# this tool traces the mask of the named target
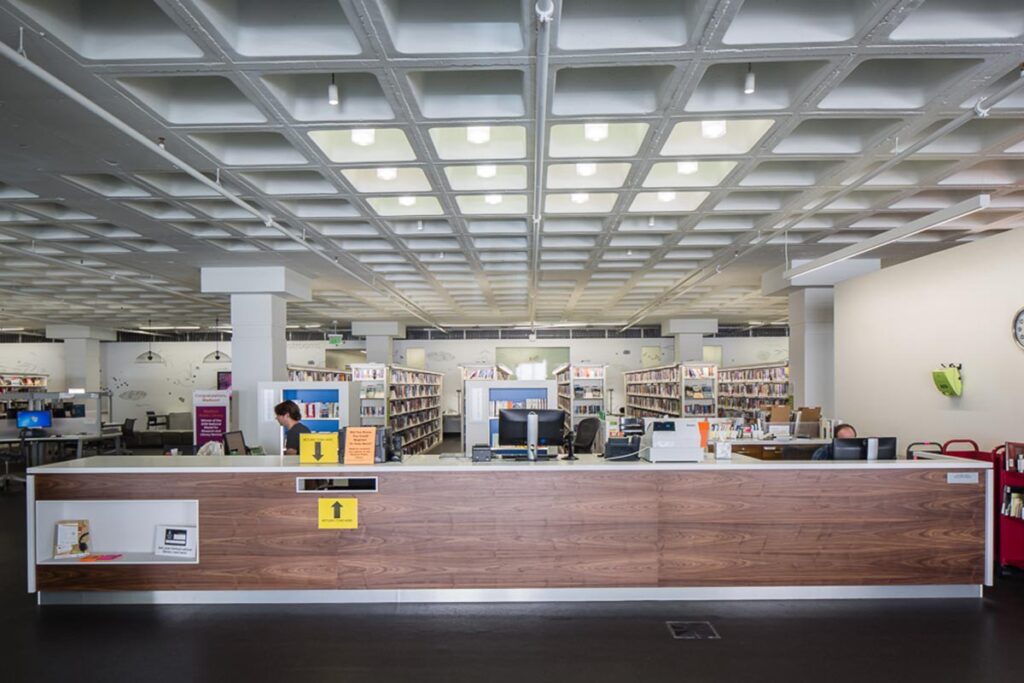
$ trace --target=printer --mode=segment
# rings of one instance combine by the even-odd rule
[[[643,458],[653,463],[668,462],[701,462],[705,458],[697,419],[648,419],[642,439],[640,453]]]

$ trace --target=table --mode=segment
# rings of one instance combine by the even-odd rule
[[[421,454],[401,462],[360,466],[299,464],[296,456],[100,456],[30,468],[28,475],[29,592],[39,592],[41,604],[102,602],[360,602],[743,599],[979,597],[992,580],[992,465],[940,455],[924,460],[860,461],[766,461],[735,454],[731,460],[690,463],[611,462],[585,453],[576,460],[472,463],[469,458]],[[96,551],[124,555],[112,561],[88,564],[52,558],[53,522],[62,519],[89,519]],[[197,528],[199,556],[187,559],[152,556],[155,526],[171,524]],[[330,525],[332,515],[355,508],[348,527]]]
[[[42,437],[6,437],[0,438],[0,443],[21,443],[28,468],[42,464],[45,449],[48,444],[58,444],[75,443],[75,458],[79,459],[83,457],[85,443],[98,443],[97,454],[104,441],[113,441],[115,446],[114,450],[120,451],[122,447],[122,435],[119,431],[99,434],[53,435]]]

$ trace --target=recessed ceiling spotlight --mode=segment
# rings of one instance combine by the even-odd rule
[[[328,101],[330,105],[335,106],[339,104],[338,88],[335,82],[335,74],[331,73],[331,81],[328,87]]]
[[[651,228],[655,227],[655,217],[653,216],[649,216],[647,225]]]
[[[445,253],[443,252],[439,252],[438,254],[438,258],[443,260],[445,257]]]
[[[476,165],[476,173],[479,178],[492,178],[496,177],[497,171],[497,165],[489,164]]]
[[[748,63],[748,69],[745,76],[743,92],[748,95],[755,93],[755,74],[752,69],[752,63]]]
[[[467,141],[474,144],[484,144],[489,142],[491,138],[491,131],[490,126],[468,126],[466,129],[466,133]]]
[[[578,204],[586,203],[589,199],[589,193],[571,193],[570,198],[571,202]]]
[[[605,140],[609,134],[609,123],[584,123],[584,138],[590,141],[597,142]]]
[[[676,192],[672,191],[659,191],[657,194],[657,199],[662,202],[670,202],[676,199]]]
[[[491,205],[496,205],[501,203],[502,199],[501,195],[493,194],[489,194],[484,196],[484,200],[486,204]]]
[[[677,164],[677,173],[685,175],[691,175],[696,173],[700,167],[697,161],[679,161]]]
[[[633,253],[631,249],[627,249],[627,256],[632,256]]]
[[[416,196],[411,196],[406,195],[398,197],[398,201],[400,205],[408,207],[415,205],[416,201]]]
[[[359,146],[369,146],[375,143],[375,129],[352,129],[351,134],[352,143]]]
[[[722,138],[727,132],[727,125],[725,120],[701,120],[701,133],[703,138],[710,139]]]
[[[394,167],[381,167],[376,169],[376,175],[378,179],[385,181],[396,180],[398,173],[398,169]]]
[[[576,174],[582,177],[589,177],[596,174],[596,163],[586,162],[576,163]]]

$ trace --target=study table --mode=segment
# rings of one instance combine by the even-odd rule
[[[43,603],[474,601],[537,600],[622,600],[977,597],[992,579],[992,470],[987,463],[938,455],[919,460],[865,461],[766,461],[735,454],[731,460],[688,463],[611,462],[584,453],[575,461],[472,463],[467,457],[428,455],[409,456],[404,462],[359,466],[298,464],[297,456],[99,456],[31,468],[28,472],[28,588]],[[89,519],[95,552],[123,554],[116,560],[86,563],[52,557],[55,520]],[[156,525],[192,526],[198,530],[198,556],[184,559],[153,555]],[[333,503],[335,519],[343,508],[350,528],[327,528]]]
[[[95,443],[98,452],[104,442],[113,442],[116,451],[122,449],[122,436],[121,431],[90,434],[50,435],[35,437],[23,437],[18,436],[0,437],[0,443],[11,444],[23,444],[28,465],[33,466],[42,464],[44,454],[46,446],[52,444],[60,445],[69,444],[75,444],[75,460],[83,457],[85,443]]]

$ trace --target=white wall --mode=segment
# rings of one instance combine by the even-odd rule
[[[1024,304],[1024,282],[1021,278],[1020,256],[1024,253],[1024,230],[1015,230],[888,268],[837,285],[835,292],[835,359],[837,416],[855,424],[862,433],[899,437],[901,450],[912,441],[972,438],[986,450],[1008,440],[1024,440],[1024,423],[1021,419],[1021,389],[1024,385],[1024,352],[1011,339],[1011,319]],[[964,395],[958,399],[943,397],[933,386],[930,373],[942,363],[963,363]]]
[[[67,389],[65,376],[64,353],[64,343],[40,343],[0,344],[0,371],[49,374],[48,389],[55,391],[63,391]]]
[[[704,347],[717,346],[722,348],[721,367],[731,367],[779,362],[786,362],[789,357],[789,337],[724,337],[722,338],[705,338]]]

